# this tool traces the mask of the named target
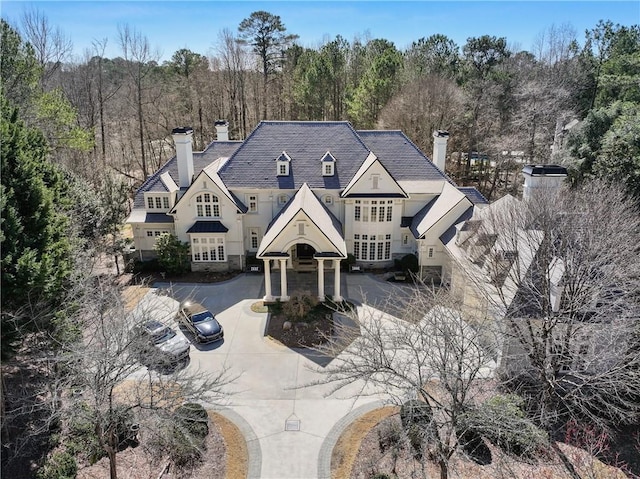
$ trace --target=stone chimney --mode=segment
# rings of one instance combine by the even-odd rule
[[[179,185],[180,188],[186,188],[190,186],[194,173],[192,142],[193,129],[190,127],[180,127],[172,130],[172,136],[175,144],[178,167]]]
[[[444,173],[445,172],[446,152],[446,147],[449,135],[448,131],[440,130],[436,130],[433,134],[434,141],[432,163],[439,169]]]
[[[229,124],[227,120],[221,119],[220,120],[216,120],[214,124],[216,129],[217,135],[217,141],[229,141],[229,137],[228,126]]]
[[[524,180],[523,199],[527,200],[538,194],[554,194],[561,186],[564,180],[567,176],[567,172],[566,168],[558,165],[525,165],[523,169]]]

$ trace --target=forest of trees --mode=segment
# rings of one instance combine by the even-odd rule
[[[519,152],[519,159],[532,163],[561,162],[570,168],[575,181],[594,175],[623,181],[635,192],[640,191],[638,130],[640,93],[640,27],[615,25],[603,20],[580,36],[570,25],[550,26],[539,34],[531,51],[513,49],[507,39],[488,35],[470,38],[461,46],[441,33],[418,39],[403,51],[382,38],[327,39],[316,48],[301,47],[280,17],[264,11],[253,12],[237,26],[230,25],[211,40],[210,52],[194,52],[184,47],[160,64],[160,55],[143,33],[130,25],[119,26],[117,39],[97,39],[81,58],[72,58],[70,41],[37,12],[30,11],[17,26],[5,27],[18,36],[19,46],[12,52],[3,50],[3,58],[18,55],[16,64],[32,62],[43,71],[40,86],[50,104],[36,119],[42,126],[53,116],[57,123],[47,125],[45,133],[58,149],[57,161],[92,182],[94,173],[106,167],[138,184],[174,154],[169,132],[176,126],[187,125],[194,127],[196,149],[203,149],[215,136],[214,121],[221,118],[229,120],[231,139],[244,139],[261,120],[348,120],[358,129],[401,129],[428,155],[431,151],[431,134],[436,128],[450,131],[451,174],[459,183],[477,185],[489,199],[497,198],[519,183],[512,180],[519,168],[505,152]],[[19,102],[13,84],[21,81],[12,62],[2,62],[6,96]],[[478,151],[498,166],[472,169],[467,159]],[[114,59],[104,57],[106,45],[115,42],[122,54]],[[567,134],[563,127],[573,120],[585,120]],[[29,43],[33,51],[28,55],[23,49]],[[64,115],[52,113],[57,108],[64,108]],[[68,148],[80,144],[87,148]]]
[[[488,35],[470,38],[461,46],[440,33],[415,40],[405,51],[381,38],[327,39],[316,48],[301,47],[280,17],[263,11],[252,12],[246,19],[219,32],[209,53],[180,49],[165,62],[143,32],[122,24],[115,39],[97,39],[81,58],[73,57],[71,40],[35,9],[13,24],[0,20],[1,131],[2,353],[4,363],[13,358],[12,371],[29,372],[19,379],[3,370],[0,398],[2,408],[3,468],[7,457],[40,459],[47,446],[37,442],[60,414],[55,405],[60,393],[55,386],[69,364],[58,361],[62,352],[72,358],[89,311],[112,311],[118,296],[92,274],[91,266],[99,254],[116,256],[122,246],[119,233],[134,189],[174,154],[170,133],[175,126],[192,125],[196,149],[204,149],[215,137],[214,121],[228,119],[231,139],[244,139],[261,120],[349,120],[356,129],[400,129],[426,153],[430,155],[433,130],[442,129],[450,131],[448,174],[461,185],[475,185],[491,200],[517,191],[519,168],[512,156],[534,163],[560,163],[568,167],[572,183],[577,186],[594,177],[613,182],[628,196],[640,196],[640,26],[619,26],[603,20],[580,36],[570,25],[550,26],[539,35],[531,52],[512,48],[507,39]],[[476,151],[497,165],[472,166],[469,160]],[[111,41],[119,45],[120,56],[108,59],[104,54]],[[29,438],[6,445],[19,431],[27,431]],[[82,350],[83,358],[101,358],[99,349],[87,354]],[[103,435],[103,448],[109,452],[111,436]],[[113,425],[109,409],[107,417],[106,431]]]

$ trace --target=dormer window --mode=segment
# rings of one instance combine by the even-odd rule
[[[321,161],[322,167],[322,176],[333,176],[335,173],[335,159],[329,151],[324,155]]]
[[[276,159],[277,169],[277,176],[289,176],[289,170],[291,158],[289,156],[284,150],[283,153]]]
[[[147,210],[165,211],[169,210],[169,196],[165,194],[166,195],[160,195],[156,196],[148,195],[146,197],[147,205]]]

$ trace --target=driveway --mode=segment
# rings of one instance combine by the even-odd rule
[[[227,386],[228,399],[220,411],[240,427],[248,444],[250,459],[249,478],[294,479],[329,477],[331,451],[341,432],[358,416],[382,403],[382,396],[363,395],[364,383],[353,382],[348,388],[332,394],[330,385],[325,384],[310,386],[323,378],[321,368],[311,359],[264,336],[267,315],[251,312],[251,305],[264,295],[263,276],[243,274],[227,282],[210,284],[180,284],[158,283],[153,285],[169,297],[158,296],[164,304],[174,298],[173,306],[176,311],[179,302],[190,299],[201,303],[215,314],[225,329],[224,342],[192,347],[189,367],[215,373],[226,367],[229,374],[237,378]],[[357,302],[387,294],[386,283],[377,280],[370,275],[344,275],[344,295]]]

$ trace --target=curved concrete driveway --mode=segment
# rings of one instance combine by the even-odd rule
[[[351,418],[354,410],[365,411],[381,398],[373,396],[361,396],[363,385],[357,382],[335,394],[331,394],[331,386],[326,385],[303,387],[322,377],[317,365],[306,357],[263,336],[267,315],[252,312],[250,307],[263,293],[263,276],[242,275],[228,282],[211,284],[187,284],[173,285],[171,295],[180,302],[189,297],[199,301],[216,314],[225,329],[224,343],[192,348],[190,367],[215,372],[225,367],[238,378],[228,386],[229,397],[225,408],[231,412],[230,419],[237,413],[244,421],[242,426],[250,451],[250,477],[281,479],[290,478],[300,479],[326,477],[332,447],[327,446],[335,442],[336,424],[347,415]],[[367,275],[346,276],[347,290],[370,291],[369,298],[378,296],[385,286]],[[154,285],[164,289],[171,285],[163,283]],[[358,292],[353,299],[360,300],[362,295]],[[350,285],[351,277],[355,284]]]

